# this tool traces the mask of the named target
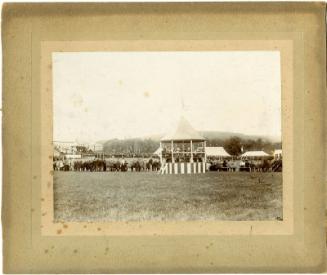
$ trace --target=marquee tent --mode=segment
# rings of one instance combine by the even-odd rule
[[[153,154],[153,155],[160,156],[161,156],[162,150],[163,149],[159,147]]]
[[[231,157],[231,155],[227,153],[223,147],[205,147],[205,152],[208,157],[212,156],[213,157]]]
[[[249,151],[244,153],[240,156],[243,158],[258,158],[269,157],[269,154],[268,154],[263,151]]]

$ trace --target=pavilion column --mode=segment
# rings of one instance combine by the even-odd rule
[[[173,144],[173,140],[171,140],[171,149],[172,163],[174,163],[175,162],[174,158],[174,154],[173,150],[174,152]]]
[[[204,162],[205,164],[207,160],[206,157],[206,150],[205,152],[206,145],[206,141],[204,141]]]
[[[190,144],[190,148],[191,152],[190,150],[191,153],[190,162],[193,163],[193,144],[191,139]]]
[[[160,140],[160,162],[161,166],[163,163],[162,151],[163,151],[162,147],[162,143]]]

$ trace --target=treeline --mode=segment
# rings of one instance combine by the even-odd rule
[[[151,154],[153,153],[158,149],[159,145],[159,141],[157,141],[150,139],[144,139],[134,138],[136,139],[132,139],[120,140],[118,139],[110,140],[104,143],[103,148],[104,152],[107,154],[113,154],[111,155],[119,154],[130,155]]]
[[[238,137],[234,136],[224,140],[218,139],[207,140],[207,146],[222,146],[229,154],[238,156],[242,154],[242,152],[251,151],[258,151],[262,150],[266,152],[267,153],[271,153],[276,149],[281,149],[281,142],[271,142],[267,140],[261,139],[263,138],[251,139],[245,139]]]
[[[247,151],[260,150],[270,153],[275,149],[281,149],[281,142],[272,142],[260,138],[254,139],[246,139],[235,136],[225,139],[207,139],[207,146],[220,146],[224,147],[227,152],[232,155],[239,155],[243,152]],[[104,143],[104,152],[107,154],[113,154],[111,155],[119,154],[130,155],[151,154],[155,152],[159,146],[159,141],[151,139],[142,139],[137,138],[133,139],[120,140],[118,139],[110,140]]]

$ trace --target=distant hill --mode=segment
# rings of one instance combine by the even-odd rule
[[[282,138],[278,137],[271,136],[257,135],[248,135],[240,133],[231,132],[211,131],[200,131],[201,135],[208,139],[208,140],[213,139],[218,139],[225,140],[232,137],[238,137],[242,139],[248,139],[252,140],[261,139],[265,141],[274,142],[280,142]]]
[[[213,131],[199,131],[200,134],[208,140],[215,139],[223,140],[223,141],[232,137],[238,137],[242,139],[248,139],[253,140],[262,139],[263,141],[276,142],[280,142],[282,138],[278,137],[271,136],[257,135],[248,135],[240,133],[231,132]],[[160,139],[164,136],[162,135],[156,134],[158,135],[151,135],[143,137],[140,138],[143,139],[151,139],[155,141],[160,141]]]
[[[200,134],[204,137],[209,140],[214,139],[226,140],[232,137],[238,137],[242,139],[248,139],[253,140],[262,139],[263,141],[267,141],[275,143],[276,142],[280,142],[282,138],[274,136],[254,135],[248,135],[240,133],[231,132],[213,131],[199,131]],[[155,134],[146,136],[127,139],[119,139],[101,140],[97,141],[97,143],[104,144],[108,142],[108,141],[119,140],[147,140],[160,141],[160,139],[164,136],[159,134],[158,134]]]
[[[154,152],[159,146],[160,139],[162,138],[162,135],[153,135],[144,137],[137,138],[123,139],[119,139],[101,140],[97,142],[103,144],[104,151],[109,154],[150,154]],[[226,141],[234,137],[237,137],[242,140],[242,144],[244,144],[245,148],[253,149],[259,147],[261,147],[256,149],[267,148],[274,149],[281,148],[281,141],[277,137],[248,135],[237,133],[228,132],[212,131],[200,131],[201,135],[203,135],[207,140],[207,146],[224,146]]]

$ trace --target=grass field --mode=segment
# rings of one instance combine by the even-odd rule
[[[282,173],[209,172],[205,174],[187,175],[160,175],[150,172],[133,173],[129,172],[68,172],[54,171],[54,199],[55,221],[117,221],[172,220],[273,220],[282,218]]]

